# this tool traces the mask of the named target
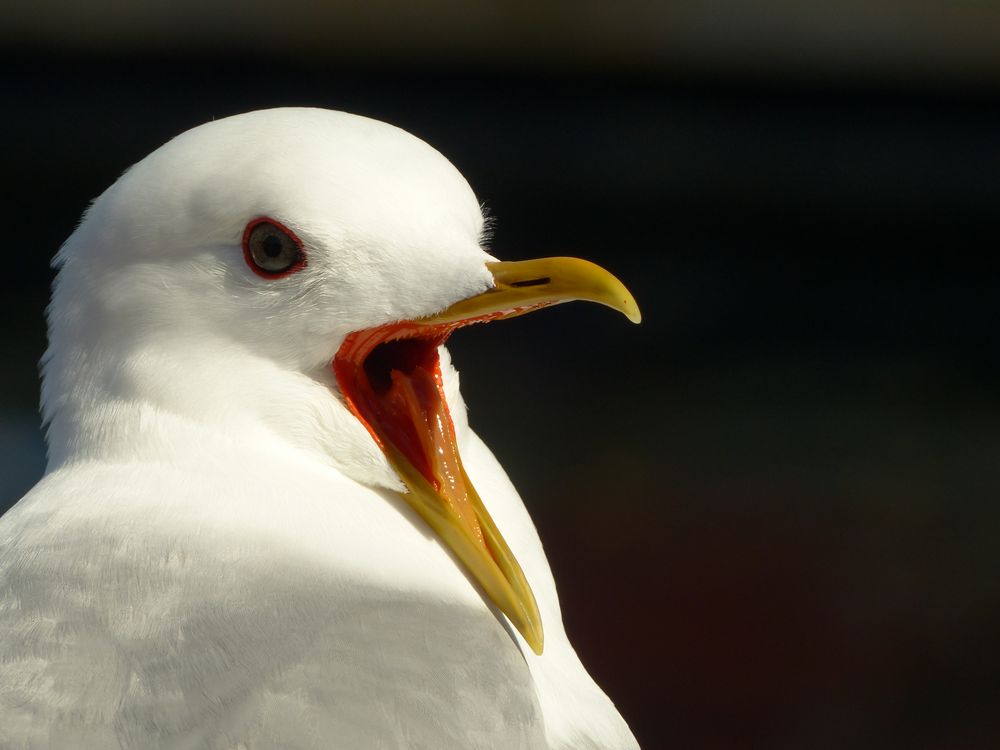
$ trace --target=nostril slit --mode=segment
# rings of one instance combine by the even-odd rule
[[[512,282],[508,285],[516,288],[529,287],[547,284],[551,281],[550,277],[542,277],[540,278]]]

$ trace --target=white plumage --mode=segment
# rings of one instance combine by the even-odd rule
[[[442,347],[441,372],[457,444],[467,472],[529,580],[545,630],[545,651],[538,657],[401,495],[407,488],[339,391],[329,362],[349,332],[430,315],[491,288],[478,202],[462,176],[435,150],[393,126],[325,110],[287,109],[252,113],[211,123],[182,134],[133,167],[94,203],[55,261],[59,270],[49,314],[50,346],[44,361],[43,408],[48,427],[50,467],[41,482],[0,520],[0,748],[633,748],[637,744],[612,704],[586,673],[563,632],[555,587],[538,537],[520,498],[492,454],[468,427],[456,376]],[[297,232],[309,261],[300,273],[270,282],[250,272],[240,248],[244,226],[255,216],[273,217]]]

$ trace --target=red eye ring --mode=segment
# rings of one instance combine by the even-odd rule
[[[278,279],[295,273],[307,265],[307,255],[303,244],[294,232],[280,222],[263,215],[252,220],[245,226],[242,241],[244,260],[253,272],[263,278],[270,280]]]

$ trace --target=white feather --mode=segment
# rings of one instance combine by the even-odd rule
[[[324,110],[286,109],[252,113],[196,127],[152,153],[98,198],[59,254],[42,390],[51,459],[46,477],[0,521],[0,748],[633,748],[636,743],[611,703],[585,672],[563,632],[555,588],[541,545],[524,505],[494,457],[468,427],[455,373],[442,349],[446,392],[466,469],[534,588],[546,632],[546,653],[536,657],[397,493],[403,487],[370,436],[342,403],[328,364],[347,332],[431,313],[489,287],[479,205],[463,177],[435,150],[393,126]],[[245,267],[240,246],[244,225],[263,214],[294,228],[308,251],[308,268],[276,282],[262,280]]]

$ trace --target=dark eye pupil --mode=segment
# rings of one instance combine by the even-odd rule
[[[281,227],[268,221],[261,221],[252,227],[246,239],[246,251],[249,260],[257,270],[267,275],[283,274],[302,262],[302,251],[299,242]]]
[[[282,253],[283,245],[280,238],[275,235],[270,235],[263,239],[262,246],[263,252],[267,257],[272,259],[276,258]]]

